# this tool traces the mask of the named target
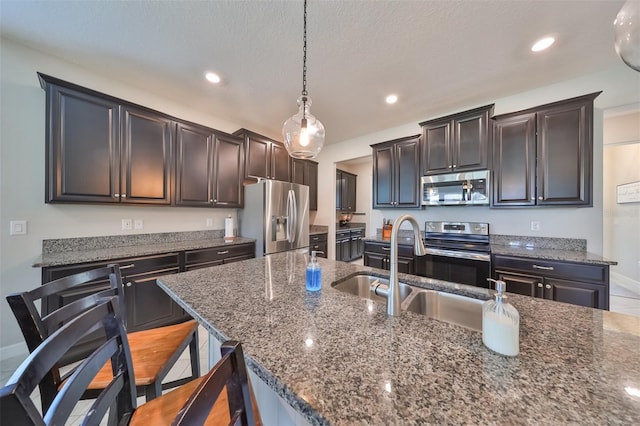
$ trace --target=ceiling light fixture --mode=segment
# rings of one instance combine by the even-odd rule
[[[304,17],[303,26],[304,30],[303,41],[303,67],[302,92],[297,101],[299,108],[298,112],[287,120],[285,122],[282,130],[286,149],[291,157],[303,159],[311,159],[316,157],[323,147],[325,136],[325,130],[323,124],[310,113],[311,100],[306,89],[306,74],[307,68],[306,64],[307,50],[307,0],[304,0]]]
[[[545,37],[535,42],[533,46],[531,47],[531,51],[536,52],[542,51],[550,47],[555,41],[556,40],[552,37]]]
[[[622,7],[618,13],[614,23],[615,40],[614,45],[616,52],[626,65],[637,71],[640,71],[640,2],[632,0],[628,0]]]
[[[393,94],[389,95],[388,95],[385,100],[387,104],[394,104],[396,103],[398,99],[397,95]]]
[[[220,82],[221,80],[220,76],[217,74],[213,72],[206,72],[205,74],[205,78],[210,82],[216,84]]]

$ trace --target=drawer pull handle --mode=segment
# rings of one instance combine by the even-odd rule
[[[229,252],[229,250],[224,250],[226,251],[218,251],[217,254],[220,255],[228,254]]]
[[[544,270],[553,271],[554,269],[554,267],[550,266],[542,266],[534,264],[534,265],[531,266],[535,269]]]
[[[390,247],[382,247],[381,246],[382,250],[389,251],[390,251]]]
[[[134,265],[133,263],[128,265],[122,266],[120,266],[120,270],[126,269],[130,269],[135,267],[135,263]]]

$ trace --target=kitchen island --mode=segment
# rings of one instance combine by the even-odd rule
[[[158,278],[158,284],[218,340],[235,339],[242,343],[250,370],[310,424],[385,424],[639,424],[640,417],[640,318],[511,294],[508,300],[520,311],[520,355],[514,358],[501,357],[483,346],[481,333],[409,312],[397,317],[387,317],[385,305],[334,289],[331,284],[359,273],[389,276],[386,271],[318,258],[323,270],[321,292],[307,293],[304,285],[306,256],[290,252]],[[447,291],[482,299],[489,298],[488,290],[401,274],[400,280],[416,286]]]

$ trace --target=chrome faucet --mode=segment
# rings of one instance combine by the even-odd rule
[[[419,224],[413,216],[405,214],[396,219],[393,224],[391,237],[390,281],[387,296],[387,314],[393,316],[399,316],[401,303],[400,296],[400,290],[397,273],[398,257],[398,233],[401,225],[404,221],[408,221],[412,224],[414,236],[414,253],[419,256],[425,255],[426,251],[420,233]]]

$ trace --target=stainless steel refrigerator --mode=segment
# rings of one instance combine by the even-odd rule
[[[255,184],[245,186],[245,198],[244,209],[238,210],[238,224],[240,236],[256,239],[256,257],[281,252],[309,248],[309,190],[307,186],[293,183],[271,180],[263,180]]]

